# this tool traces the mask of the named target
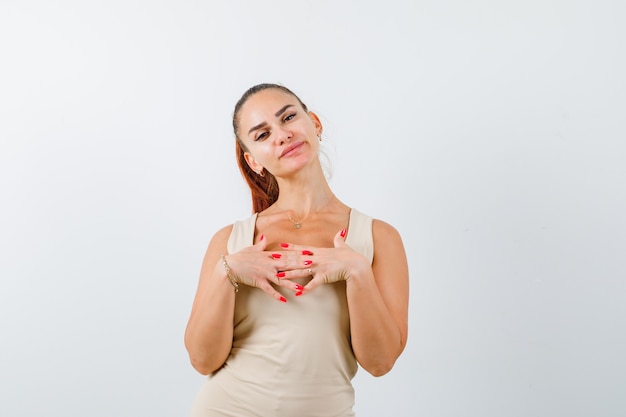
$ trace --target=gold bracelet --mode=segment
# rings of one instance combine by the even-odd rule
[[[234,288],[234,292],[238,292],[239,288],[239,286],[235,276],[233,275],[229,266],[225,258],[225,255],[221,254],[221,260],[224,267],[226,271],[227,276]]]

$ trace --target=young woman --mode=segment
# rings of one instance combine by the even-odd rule
[[[351,381],[357,370],[357,363],[372,375],[379,376],[389,372],[404,348],[407,337],[408,296],[408,266],[400,235],[393,227],[345,205],[333,194],[323,172],[318,154],[322,131],[322,123],[291,90],[277,84],[261,84],[247,90],[235,106],[233,121],[239,167],[251,189],[254,215],[218,231],[210,242],[203,263],[198,287],[185,335],[185,342],[193,367],[202,374],[209,375],[193,406],[192,417],[222,416],[353,417],[354,394]]]

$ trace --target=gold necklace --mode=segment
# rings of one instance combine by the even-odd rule
[[[302,225],[302,224],[306,218],[300,222],[296,221],[292,216],[288,216],[289,220],[292,222],[294,229],[300,229]]]
[[[308,217],[306,217],[300,221],[295,220],[292,216],[288,215],[288,218],[292,224],[294,228],[295,229],[299,229],[301,228],[304,221],[308,219]],[[332,200],[334,196],[335,195],[331,195],[331,196],[327,203],[318,210],[316,211],[320,211],[328,206]],[[276,205],[279,210],[281,210],[280,205],[279,207],[278,202]]]

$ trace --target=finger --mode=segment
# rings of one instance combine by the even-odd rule
[[[324,282],[323,278],[319,275],[317,276],[316,276],[310,281],[305,285],[301,292],[301,294],[305,294],[309,293],[319,286],[323,284]]]
[[[345,241],[347,234],[347,230],[348,229],[344,228],[335,235],[334,240],[334,247],[337,248],[346,247],[347,245]]]
[[[281,243],[280,245],[283,250],[283,251],[298,252],[303,255],[313,255],[315,251],[315,248],[310,246],[298,245],[293,244],[289,243]]]
[[[267,256],[273,259],[273,266],[277,272],[284,271],[295,271],[305,269],[309,267],[313,264],[313,252],[305,249],[306,250],[294,251],[272,252],[267,252]],[[291,275],[290,278],[293,278],[297,276]]]
[[[281,270],[276,273],[277,280],[280,280],[281,286],[288,286],[284,284],[288,281],[296,279],[309,277],[312,278],[314,274],[311,268],[302,269],[302,266],[297,269],[287,270]]]
[[[296,296],[302,295],[302,293],[304,290],[304,286],[301,285],[296,283],[289,280],[285,280],[281,283],[283,288],[286,288],[294,292]]]
[[[258,242],[254,245],[253,246],[254,248],[259,250],[260,251],[264,251],[267,245],[267,240],[264,235],[263,233],[260,237]]]
[[[316,285],[310,286],[308,283],[305,287],[299,284],[291,281],[291,279],[305,278],[307,277],[313,280],[314,276],[314,271],[310,268],[287,271],[282,271],[276,274],[281,278],[281,286],[292,289],[294,291],[296,296],[301,296],[306,290],[310,291],[310,288],[314,288]]]
[[[312,270],[308,267],[306,270],[280,271],[275,275],[279,281],[281,287],[292,290],[292,291],[296,292],[296,295],[301,295],[304,288],[302,285],[292,281],[294,279],[313,276]]]
[[[287,301],[285,297],[273,288],[269,281],[259,282],[258,286],[261,290],[265,292],[273,298],[281,302],[286,303]]]
[[[264,235],[263,233],[259,238],[259,240],[257,243],[243,249],[241,250],[244,251],[264,251],[267,245],[267,240]]]
[[[315,253],[309,249],[303,249],[296,251],[297,250],[279,251],[268,251],[269,256],[275,260],[279,260],[287,262],[293,262],[302,259],[302,256],[311,256]]]

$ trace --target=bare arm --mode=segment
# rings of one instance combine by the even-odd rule
[[[373,226],[375,254],[371,268],[362,262],[357,263],[350,269],[347,280],[347,296],[350,315],[352,345],[357,359],[361,366],[374,376],[382,376],[390,370],[406,345],[408,326],[408,303],[409,289],[408,268],[405,251],[399,234],[393,227],[379,220],[375,220]]]
[[[220,368],[227,359],[232,347],[235,301],[236,295],[220,257],[227,252],[227,243],[233,226],[229,226],[219,231],[212,239],[206,252],[201,271],[199,283],[185,334],[185,344],[193,367],[202,374],[209,374]],[[241,285],[246,285],[258,288],[276,300],[282,302],[287,301],[271,284],[297,290],[296,284],[289,281],[281,282],[276,275],[276,266],[270,253],[265,252],[266,242],[262,236],[257,243],[227,256],[231,271]]]
[[[232,347],[235,293],[223,267],[219,262],[221,254],[225,254],[227,241],[230,234],[231,226],[218,231],[211,241],[206,252],[202,265],[198,287],[185,333],[185,344],[193,367],[202,374],[206,375],[215,371],[225,362]]]
[[[317,286],[338,281],[345,280],[350,322],[352,348],[360,365],[374,376],[382,376],[390,370],[406,345],[408,326],[408,295],[409,289],[408,268],[405,251],[399,233],[390,225],[378,220],[373,220],[374,256],[372,265],[364,256],[347,246],[345,242],[345,229],[334,237],[334,248],[312,248],[295,245],[289,248],[295,252],[312,250],[314,262],[310,266],[314,278],[304,287],[303,294],[313,291]],[[286,279],[304,276],[309,273],[307,269],[302,269],[300,257],[281,266],[281,270],[287,270]]]

